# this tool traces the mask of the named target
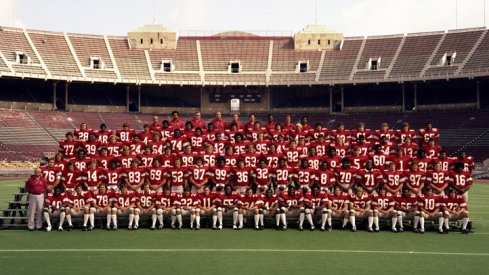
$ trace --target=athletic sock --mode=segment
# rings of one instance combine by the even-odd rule
[[[260,214],[255,214],[254,217],[255,227],[258,227],[259,226],[260,218]]]
[[[139,220],[140,216],[138,215],[134,215],[134,223],[136,227],[139,227]]]
[[[261,226],[264,226],[264,214],[259,214],[259,221]]]
[[[89,213],[89,218],[91,227],[95,227],[95,222],[94,215],[92,212],[90,215]]]
[[[303,224],[305,217],[305,213],[301,212],[299,216],[299,224],[302,228]]]
[[[466,230],[469,220],[470,219],[466,217],[462,219],[462,229]]]
[[[65,212],[61,212],[60,215],[60,221],[59,226],[63,227],[61,226],[63,226],[66,214]]]
[[[191,214],[190,217],[190,227],[193,228],[195,219],[195,214]]]
[[[375,219],[371,216],[369,216],[368,219],[368,228],[372,228],[373,223],[373,219]]]
[[[133,222],[135,215],[134,214],[130,214],[129,217],[129,225],[127,226],[132,227]]]
[[[380,217],[376,216],[374,218],[373,216],[373,221],[376,229],[379,229],[379,218]]]
[[[196,226],[199,227],[200,227],[200,215],[196,215],[195,218]]]
[[[71,215],[66,215],[66,219],[69,226],[72,226],[72,222]]]
[[[89,214],[84,214],[84,219],[83,226],[85,226],[86,228],[89,218]]]
[[[439,217],[438,221],[439,223],[439,230],[442,230],[443,228],[444,223],[444,219],[443,217]],[[447,227],[448,229],[448,226]]]
[[[45,221],[46,222],[48,227],[51,227],[51,223],[49,213],[47,212],[45,212],[43,213]]]
[[[156,226],[157,216],[156,214],[152,214],[151,216],[152,220],[152,227],[155,227]]]
[[[306,215],[306,219],[312,227],[314,224],[312,219],[312,215],[309,213],[307,214]]]
[[[241,213],[238,214],[238,220],[240,228],[241,227],[243,227],[243,214]]]
[[[116,214],[112,214],[111,216],[112,220],[114,226],[117,227],[117,215]]]
[[[109,228],[111,223],[111,214],[109,213],[106,214],[107,223],[107,227]]]
[[[327,213],[323,213],[321,217],[321,227],[325,227],[326,221],[328,220],[328,216]]]

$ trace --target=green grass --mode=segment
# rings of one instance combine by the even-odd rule
[[[161,273],[188,274],[192,272],[199,274],[295,274],[299,273],[312,274],[408,274],[451,274],[460,273],[485,274],[489,268],[489,206],[486,202],[489,198],[489,185],[475,184],[470,193],[470,211],[476,232],[468,236],[455,232],[444,236],[431,231],[421,235],[408,232],[397,234],[386,232],[375,234],[360,231],[355,233],[338,231],[326,232],[300,232],[292,229],[281,233],[270,229],[258,232],[248,229],[239,232],[228,229],[218,232],[205,229],[198,231],[183,230],[179,231],[164,230],[160,231],[140,230],[131,232],[124,230],[113,232],[98,230],[91,232],[29,232],[25,230],[0,230],[0,264],[3,274],[20,274],[31,273],[48,274],[59,273],[63,274],[80,273],[86,274],[113,273],[127,274],[156,272]],[[1,181],[0,186],[0,201],[3,208],[6,201],[11,200],[17,186],[22,185],[21,181]],[[37,249],[46,249],[46,251],[31,251]]]

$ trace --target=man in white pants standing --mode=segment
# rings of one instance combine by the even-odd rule
[[[44,194],[47,190],[48,186],[46,179],[42,176],[42,172],[40,168],[36,168],[33,175],[26,181],[25,185],[25,189],[29,194],[28,217],[28,227],[29,231],[33,231],[35,229],[42,230],[42,213],[44,202]]]

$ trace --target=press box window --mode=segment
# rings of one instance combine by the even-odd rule
[[[22,52],[16,52],[16,63],[21,64],[30,64],[30,57],[26,54]]]
[[[104,65],[102,61],[99,57],[91,57],[90,66],[93,69],[103,69]]]
[[[168,61],[164,60],[163,62],[162,60],[161,66],[161,70],[164,72],[172,72],[174,69],[174,65],[173,67],[172,61]]]
[[[454,53],[445,53],[440,62],[442,66],[449,66],[453,65],[455,60],[456,54],[456,52],[452,52]]]
[[[374,71],[378,70],[380,67],[381,58],[370,58],[367,64],[367,70],[371,70]]]
[[[308,61],[299,61],[297,65],[296,70],[297,72],[304,73],[308,72],[309,66],[309,65]]]
[[[231,73],[239,73],[241,70],[240,63],[238,62],[230,62],[229,69]]]

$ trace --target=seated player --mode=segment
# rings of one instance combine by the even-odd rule
[[[84,192],[82,184],[78,184],[74,189],[76,190],[72,193],[69,193],[64,202],[65,206],[66,219],[68,223],[68,231],[73,230],[72,217],[84,217],[84,222],[85,228],[89,217],[89,210],[84,208],[85,206],[91,204],[91,192]]]
[[[286,190],[286,187],[290,184],[291,184],[294,173],[294,168],[288,167],[285,158],[280,158],[278,161],[278,167],[274,169],[273,168],[272,181],[276,188],[274,192],[278,195],[282,192]]]
[[[349,197],[348,193],[342,191],[342,188],[339,186],[335,186],[333,193],[328,195],[329,199],[329,206],[331,213],[327,219],[328,225],[328,231],[332,231],[332,218],[342,219],[342,229],[345,229],[347,224],[349,220],[349,209],[348,211],[349,203]]]
[[[236,206],[238,199],[239,201],[240,195],[237,193],[232,191],[231,185],[227,184],[224,188],[224,193],[219,193],[215,200],[217,208],[217,217],[219,224],[218,228],[214,227],[214,229],[218,229],[221,230],[223,226],[223,216],[232,216],[233,220],[233,229],[236,230],[238,229],[237,223],[238,219],[238,209]]]
[[[455,189],[448,189],[448,195],[443,198],[444,221],[446,232],[449,232],[450,229],[449,225],[449,221],[457,221],[462,220],[462,228],[461,230],[462,234],[467,234],[471,231],[467,227],[469,220],[469,214],[468,210],[467,205],[463,196],[457,195]]]
[[[258,207],[259,227],[260,231],[264,229],[264,215],[266,215],[270,217],[275,214],[277,213],[278,199],[277,195],[273,193],[272,189],[267,189],[264,195],[261,195],[260,199],[256,202],[256,206]],[[275,216],[278,222],[280,218],[278,214]]]
[[[304,197],[305,217],[311,226],[311,232],[315,229],[312,217],[320,214],[321,220],[321,231],[325,231],[326,229],[325,227],[330,210],[327,208],[328,204],[328,197],[327,193],[320,191],[319,186],[313,185],[311,188],[311,192],[305,192]]]
[[[196,206],[198,209],[196,212],[196,230],[200,229],[200,218],[203,216],[212,216],[213,223],[213,227],[216,227],[217,220],[217,216],[216,207],[214,201],[217,195],[216,193],[211,192],[209,186],[204,186],[203,191],[202,193],[197,193],[198,199],[198,205]]]
[[[433,194],[433,190],[428,186],[425,190],[425,194],[418,195],[418,206],[420,214],[419,220],[420,226],[419,233],[424,233],[425,230],[424,225],[425,219],[429,220],[434,221],[438,218],[439,224],[439,233],[444,234],[443,227],[443,214],[440,210],[441,206],[441,198]],[[415,226],[415,233],[417,228],[417,223],[415,218],[414,228]]]
[[[152,220],[151,230],[154,230],[156,222],[157,217],[156,213],[155,204],[156,192],[150,189],[149,184],[145,183],[142,186],[142,190],[136,194],[137,199],[136,200],[136,207],[134,213],[135,214],[134,219],[134,225],[133,230],[139,230],[139,224],[140,216],[150,216]]]
[[[259,220],[259,207],[260,203],[262,203],[261,199],[261,195],[253,194],[252,188],[247,188],[244,195],[241,195],[239,199],[237,204],[238,210],[238,229],[242,229],[244,225],[243,223],[244,217],[251,217],[252,212],[254,215],[255,229],[260,231]]]
[[[116,211],[116,215],[119,217],[128,217],[128,230],[132,230],[133,223],[134,219],[134,211],[136,204],[136,195],[134,191],[130,191],[126,183],[122,183],[120,186],[118,191],[115,196],[116,201],[115,205],[117,210]]]
[[[398,232],[404,232],[403,221],[404,218],[410,220],[418,218],[419,221],[419,213],[418,209],[417,196],[413,193],[407,188],[403,188],[402,193],[396,195],[395,198],[396,203],[395,210],[397,211],[398,219],[398,223],[399,227]]]
[[[372,228],[374,216],[374,212],[371,208],[371,203],[369,195],[365,193],[362,187],[357,187],[354,194],[350,195],[348,200],[349,202],[350,222],[352,226],[351,232],[356,232],[356,218],[363,219],[368,218],[368,232],[374,232],[373,228]]]
[[[59,224],[58,231],[63,231],[63,225],[65,217],[64,198],[65,200],[66,194],[62,190],[61,186],[55,186],[53,192],[54,193],[47,193],[45,201],[45,206],[43,211],[44,219],[47,224],[45,231],[50,232],[48,231],[52,231],[51,218],[55,217],[59,217]]]
[[[198,207],[199,201],[198,197],[196,193],[191,193],[191,187],[187,186],[184,190],[183,194],[178,195],[177,199],[180,199],[180,212],[183,218],[185,216],[190,216],[190,229],[193,230],[194,228],[194,222],[196,222],[196,224],[200,229],[200,212]],[[181,221],[179,221],[180,223],[181,225]]]
[[[92,198],[93,204],[90,210],[91,214],[96,214],[97,216],[101,216],[106,215],[107,220],[107,224],[106,229],[109,230],[111,229],[111,220],[113,224],[112,230],[117,230],[117,208],[113,207],[114,205],[115,193],[109,190],[106,183],[101,183],[99,186],[99,190],[92,191]]]
[[[374,212],[374,221],[375,231],[379,231],[379,219],[382,218],[386,219],[390,219],[392,227],[391,228],[392,232],[397,232],[396,224],[398,219],[396,210],[394,210],[395,204],[394,196],[385,189],[386,188],[381,187],[378,193],[374,193],[371,197],[371,202],[372,208]]]
[[[174,202],[177,198],[177,194],[176,193],[172,193],[170,188],[168,186],[164,186],[163,188],[163,192],[157,194],[156,199],[156,206],[157,210],[156,211],[158,222],[159,222],[158,229],[163,229],[164,227],[164,215],[171,215],[172,217],[172,221],[174,224],[176,217],[175,218],[176,212],[173,206],[173,200]]]
[[[277,222],[277,230],[287,230],[287,222],[286,218],[291,217],[295,218],[299,217],[300,213],[304,213],[305,211],[303,204],[303,197],[301,191],[296,191],[294,186],[290,185],[287,191],[282,191],[278,198],[280,217],[282,223],[282,227],[280,229],[280,224],[281,223]]]

